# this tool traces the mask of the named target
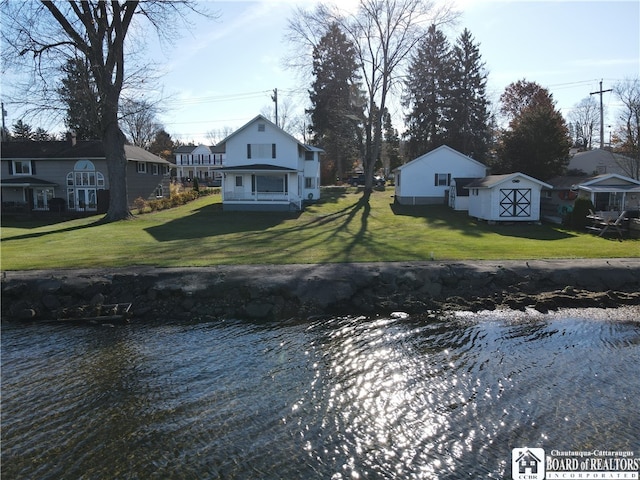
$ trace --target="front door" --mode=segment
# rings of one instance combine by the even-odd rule
[[[76,193],[77,209],[80,211],[89,211],[97,209],[97,198],[96,189],[90,188],[77,188]]]
[[[236,174],[234,182],[235,180],[234,194],[236,198],[242,198],[244,195],[244,191],[243,176],[241,175],[237,175]]]

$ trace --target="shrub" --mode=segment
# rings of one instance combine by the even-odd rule
[[[588,223],[587,215],[589,215],[589,210],[594,210],[594,205],[589,199],[581,197],[575,200],[573,210],[567,216],[566,222],[569,227],[576,230],[584,230]]]
[[[147,204],[147,203],[143,198],[139,197],[134,200],[133,204],[134,208],[136,208],[139,214],[144,212],[144,211],[148,205]]]

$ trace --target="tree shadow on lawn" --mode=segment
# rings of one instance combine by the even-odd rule
[[[423,218],[428,225],[433,227],[455,229],[465,235],[479,237],[487,233],[492,233],[504,236],[523,238],[534,240],[558,240],[575,237],[576,235],[547,224],[538,225],[521,222],[510,222],[491,224],[471,217],[465,212],[454,211],[450,207],[442,205],[428,205],[410,206],[394,203],[389,205],[395,215]]]
[[[193,211],[192,215],[177,218],[164,224],[148,228],[147,232],[160,242],[211,237],[244,232],[261,232],[274,227],[288,220],[294,220],[299,218],[304,212],[235,211],[224,211],[221,203],[214,203]],[[363,205],[361,198],[355,205],[350,205],[342,210],[318,217],[314,217],[309,221],[283,230],[275,235],[290,233],[316,225],[323,225],[342,217],[348,215],[344,228],[352,219],[355,214]],[[342,187],[331,188],[330,194],[323,194],[317,204],[336,203],[346,195],[346,188]],[[313,204],[307,207],[309,211],[313,212]]]
[[[37,232],[18,235],[0,239],[1,243],[12,241],[43,237],[48,235],[76,231],[99,226],[105,225],[106,223],[101,216],[101,219],[82,225],[77,225],[70,227],[41,232]],[[50,225],[55,225],[61,222],[56,222],[52,223],[48,222],[40,225],[34,224],[28,228],[38,228]],[[15,227],[20,228],[17,224]]]
[[[223,211],[220,203],[205,206],[194,211],[192,215],[180,217],[163,224],[147,228],[146,231],[155,239],[160,242],[211,237],[235,233],[262,231],[273,227],[287,220],[299,218],[301,212],[231,211]]]
[[[277,248],[277,252],[270,252],[271,257],[281,255],[283,263],[293,255],[299,255],[324,243],[327,238],[332,238],[345,233],[354,222],[358,222],[355,233],[348,235],[348,240],[341,245],[340,251],[328,253],[329,257],[319,261],[342,261],[350,256],[355,247],[364,245],[368,248],[375,248],[368,233],[368,220],[371,210],[369,195],[365,194],[356,202],[348,205],[340,210],[321,216],[310,216],[279,228],[272,228],[290,219],[298,219],[303,212],[223,212],[220,204],[209,205],[197,210],[193,215],[173,220],[165,224],[147,228],[147,232],[160,242],[183,240],[200,239],[228,234],[248,233],[233,240],[235,250],[244,251],[251,257],[258,246],[269,248]],[[259,232],[259,237],[250,234]]]

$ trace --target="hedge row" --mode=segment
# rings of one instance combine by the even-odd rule
[[[173,192],[169,198],[165,197],[154,200],[144,200],[143,198],[139,197],[134,200],[133,205],[138,214],[142,214],[176,207],[185,204],[203,196],[219,193],[221,189],[203,189],[198,191],[194,190],[187,190],[180,192]]]

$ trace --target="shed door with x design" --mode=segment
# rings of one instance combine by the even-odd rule
[[[500,189],[500,217],[531,217],[531,189]]]

